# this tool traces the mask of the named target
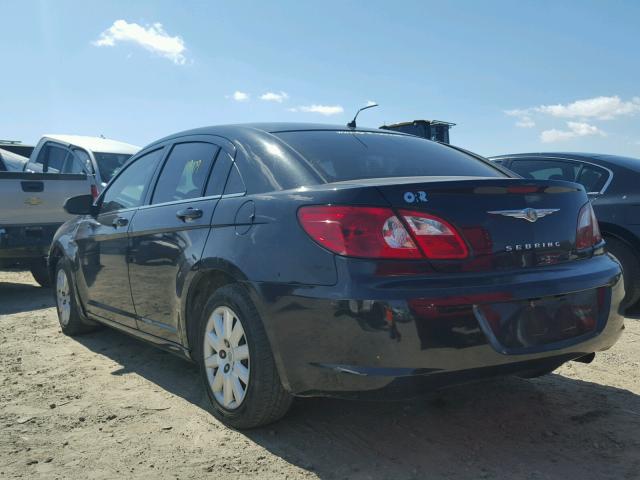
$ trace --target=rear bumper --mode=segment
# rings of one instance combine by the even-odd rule
[[[624,327],[619,305],[624,293],[619,266],[605,254],[590,259],[517,272],[459,275],[435,275],[431,278],[359,276],[364,271],[351,260],[336,258],[339,283],[330,287],[260,283],[252,285],[256,301],[261,311],[283,382],[288,390],[297,395],[360,396],[365,393],[376,395],[408,397],[427,389],[499,375],[520,373],[557,366],[566,361],[609,348],[617,341]],[[496,300],[514,302],[543,299],[599,289],[605,295],[592,329],[577,336],[539,345],[528,345],[517,348],[503,346],[473,306]],[[416,301],[422,305],[432,300],[445,309],[435,314],[417,310]]]
[[[43,225],[17,226],[6,226],[0,225],[0,267],[5,267],[17,265],[26,265],[32,260],[46,257],[54,235],[60,224],[47,224]]]

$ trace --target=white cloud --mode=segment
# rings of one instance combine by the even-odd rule
[[[112,47],[121,42],[128,42],[137,44],[147,50],[169,59],[174,63],[178,65],[184,65],[186,62],[185,52],[186,48],[184,41],[180,36],[169,36],[160,23],[156,23],[146,28],[136,23],[130,23],[121,19],[115,21],[112,26],[100,34],[100,38],[91,43],[95,46],[100,47]]]
[[[232,95],[225,97],[227,98],[231,98],[236,101],[240,102],[244,102],[249,100],[250,98],[249,94],[245,92],[239,91],[235,91]]]
[[[343,107],[339,105],[332,105],[334,106],[327,105],[313,104],[306,106],[300,106],[296,109],[290,109],[290,111],[297,111],[313,113],[318,113],[326,116],[330,116],[343,113],[344,111]]]
[[[588,99],[580,100],[567,104],[543,105],[535,108],[535,111],[556,117],[567,118],[590,118],[602,120],[607,120],[624,115],[631,115],[640,112],[640,97],[635,97],[629,101],[622,101],[619,96],[611,96],[609,97],[601,96]]]
[[[260,96],[260,99],[264,101],[270,101],[274,102],[281,103],[289,98],[288,94],[283,91],[278,92],[280,93],[272,92],[267,92]]]
[[[527,109],[515,109],[511,110],[507,110],[503,112],[507,115],[515,117],[518,119],[515,126],[522,128],[532,128],[536,125],[534,121],[531,117],[530,111]]]
[[[609,120],[620,116],[629,115],[633,115],[640,112],[640,97],[634,97],[628,101],[624,101],[618,96],[602,96],[580,100],[565,104],[543,105],[522,109],[515,109],[503,111],[506,115],[518,118],[516,125],[525,128],[530,128],[536,126],[533,117],[547,116],[561,118],[567,118],[599,120]]]
[[[536,124],[531,117],[527,116],[523,116],[517,121],[515,125],[518,127],[523,128],[532,128],[536,126]]]
[[[598,135],[602,136],[606,136],[605,132],[604,132],[597,127],[583,122],[570,122],[567,122],[568,130],[564,130],[554,129],[546,130],[541,133],[540,138],[543,143],[552,143],[578,137]]]

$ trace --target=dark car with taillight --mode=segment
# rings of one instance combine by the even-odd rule
[[[604,252],[604,244],[584,187],[573,182],[516,178],[511,172],[467,151],[401,133],[380,130],[304,124],[252,124],[201,128],[173,135],[148,145],[120,170],[95,203],[89,195],[68,199],[65,209],[79,216],[59,229],[48,257],[62,332],[73,336],[106,324],[198,363],[213,415],[236,428],[248,428],[272,422],[285,414],[294,396],[331,396],[385,399],[408,398],[451,384],[502,375],[540,376],[571,360],[592,361],[594,353],[612,347],[624,328],[619,308],[623,293],[620,265]]]
[[[624,308],[631,307],[640,300],[640,195],[637,190],[640,180],[640,159],[616,155],[564,152],[544,152],[503,155],[490,158],[524,178],[545,180],[554,179],[573,181],[583,185],[591,202],[599,223],[599,227],[606,242],[606,250],[622,265],[625,288],[625,297],[622,303]]]

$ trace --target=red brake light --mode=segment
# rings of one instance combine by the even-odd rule
[[[591,203],[589,202],[583,206],[579,212],[576,237],[576,248],[578,250],[591,247],[601,242],[602,238],[599,228],[598,222],[595,216]]]
[[[467,258],[468,250],[463,239],[449,223],[435,216],[420,212],[401,210],[402,222],[390,208],[355,206],[307,206],[299,209],[298,218],[305,231],[317,242],[326,248],[340,255],[368,258],[413,259],[426,257],[433,259],[452,259]],[[405,227],[405,223],[409,227],[410,231]]]
[[[401,210],[400,213],[409,226],[413,237],[421,248],[427,258],[434,259],[460,259],[468,257],[469,252],[465,242],[453,226],[441,218],[421,212]]]
[[[97,187],[95,184],[92,184],[90,188],[90,192],[94,201],[98,198],[99,194]]]
[[[298,214],[299,221],[306,232],[317,242],[328,249],[341,255],[369,258],[421,258],[421,253],[400,221],[391,209],[375,207],[327,206],[307,206],[299,209]]]

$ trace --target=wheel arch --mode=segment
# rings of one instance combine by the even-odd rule
[[[182,307],[184,321],[183,342],[185,347],[190,350],[195,340],[194,336],[197,330],[198,316],[211,294],[223,286],[236,283],[241,283],[246,284],[247,278],[239,268],[230,262],[220,259],[208,259],[199,263],[196,267],[195,273],[188,284]]]
[[[256,287],[248,278],[241,269],[231,262],[221,259],[210,259],[199,263],[196,273],[188,284],[187,293],[183,297],[183,344],[191,356],[193,352],[192,345],[195,345],[199,315],[209,298],[218,289],[229,284],[237,284],[245,288],[251,300],[254,304],[263,322],[264,328],[271,345],[277,369],[285,389],[290,390],[287,373],[279,351],[275,348],[274,339],[268,324],[265,320],[265,310],[261,294]]]
[[[631,247],[635,255],[640,259],[638,252],[640,252],[640,239],[630,231],[618,225],[605,222],[599,222],[599,224],[603,237],[609,236],[625,243]]]

